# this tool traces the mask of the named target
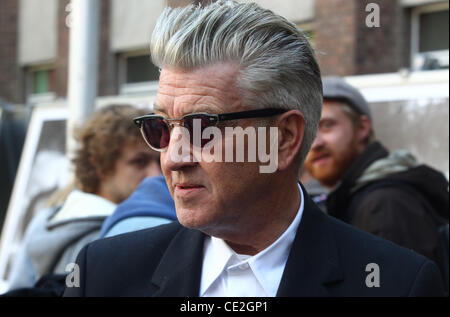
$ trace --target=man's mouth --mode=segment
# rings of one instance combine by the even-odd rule
[[[330,156],[330,154],[322,154],[317,156],[313,159],[313,163],[321,163],[328,159]]]
[[[177,184],[176,187],[182,189],[190,189],[203,187],[203,186],[195,184]]]
[[[195,194],[200,192],[206,188],[202,185],[198,184],[186,183],[177,183],[179,184],[175,184],[174,191],[176,196],[183,196],[183,197],[195,195]]]

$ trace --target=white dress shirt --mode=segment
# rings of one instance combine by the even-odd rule
[[[205,240],[201,282],[200,289],[200,296],[205,297],[275,297],[278,289],[292,244],[302,217],[304,206],[304,198],[302,190],[298,185],[300,191],[301,201],[299,209],[295,218],[283,234],[274,242],[270,246],[253,256],[238,254],[231,249],[224,240],[214,237],[207,237]]]

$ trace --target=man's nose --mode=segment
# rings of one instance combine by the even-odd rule
[[[322,148],[324,145],[324,140],[320,132],[318,132],[316,137],[313,142],[311,146],[311,150],[316,150]]]
[[[170,139],[168,147],[165,151],[161,153],[161,168],[173,171],[177,171],[187,167],[194,166],[198,163],[194,161],[192,151],[192,147],[189,141],[189,133],[184,127],[174,126],[171,132]]]

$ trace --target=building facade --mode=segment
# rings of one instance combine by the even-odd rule
[[[392,73],[404,69],[415,70],[448,68],[448,1],[426,0],[286,0],[277,1],[257,0],[260,5],[282,15],[302,28],[310,35],[317,51],[323,75],[349,76],[367,74]],[[0,4],[0,97],[10,103],[19,104],[36,103],[67,97],[68,53],[71,4],[69,0],[3,0]],[[131,0],[126,2],[118,0],[100,0],[99,65],[98,96],[109,96],[139,93],[150,93],[155,90],[159,72],[149,63],[148,41],[158,16],[166,5],[182,5],[193,1],[183,0]],[[368,22],[374,22],[379,15],[378,25],[368,26]]]

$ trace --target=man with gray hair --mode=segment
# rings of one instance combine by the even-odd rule
[[[319,69],[309,43],[300,30],[283,18],[252,3],[242,4],[232,1],[218,1],[210,5],[165,10],[158,21],[151,39],[150,49],[154,63],[161,68],[160,83],[154,107],[155,113],[135,119],[148,145],[161,152],[161,166],[174,201],[179,222],[95,242],[83,249],[78,256],[80,287],[66,288],[65,296],[361,296],[403,296],[442,295],[442,288],[438,270],[432,262],[403,248],[356,230],[324,214],[317,208],[297,181],[298,173],[316,133],[322,107],[322,87]],[[266,172],[259,167],[269,159],[264,155],[268,145],[276,163],[275,170]],[[374,261],[381,270],[382,279],[368,277],[367,267],[372,268]],[[250,159],[255,140],[258,136],[258,160]],[[231,149],[230,160],[222,161],[222,154]],[[239,151],[238,143],[244,144],[244,154]],[[248,160],[239,160],[240,154]]]

